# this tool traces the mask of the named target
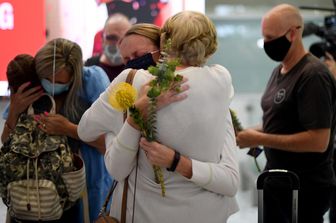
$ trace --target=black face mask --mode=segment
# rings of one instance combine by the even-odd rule
[[[156,65],[155,61],[153,60],[152,53],[148,53],[140,57],[136,58],[132,60],[129,60],[126,65],[126,68],[140,69],[144,69],[146,70],[149,66],[153,66]]]
[[[273,60],[278,62],[283,61],[287,54],[291,46],[291,42],[286,38],[286,36],[287,33],[282,36],[273,40],[266,42],[264,42],[264,49],[266,54]]]

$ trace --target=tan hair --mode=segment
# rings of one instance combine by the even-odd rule
[[[139,35],[148,38],[153,44],[159,48],[160,48],[160,27],[157,26],[153,24],[147,23],[137,23],[139,24],[134,24],[126,33],[124,36],[125,37],[132,35]],[[121,39],[120,43],[122,41]]]
[[[165,23],[162,29],[161,36],[161,48],[165,45],[168,39],[172,40],[171,41],[171,52],[168,53],[171,55],[180,58],[182,64],[192,66],[200,66],[204,64],[209,56],[215,52],[217,48],[217,36],[215,27],[212,21],[208,17],[203,14],[198,12],[188,11],[183,11],[169,18]]]
[[[35,66],[37,74],[40,79],[47,78],[53,75],[54,48],[56,46],[55,59],[55,74],[63,69],[66,69],[72,77],[73,81],[70,89],[67,95],[64,105],[64,112],[65,116],[72,120],[76,120],[81,117],[77,109],[80,107],[78,98],[77,97],[78,92],[82,90],[82,73],[83,65],[82,52],[80,46],[74,42],[66,39],[58,38],[57,39],[51,40],[38,51],[35,57]]]

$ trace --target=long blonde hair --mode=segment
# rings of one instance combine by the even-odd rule
[[[82,76],[83,64],[82,53],[81,49],[79,45],[69,40],[61,38],[58,38],[50,41],[39,50],[35,56],[35,66],[37,74],[40,79],[47,78],[53,75],[54,57],[55,56],[55,74],[64,68],[72,77],[72,84],[66,97],[64,105],[64,115],[72,121],[77,120],[80,118],[79,110],[80,106],[78,98],[78,94],[82,89]],[[55,54],[54,56],[54,46],[55,48]]]

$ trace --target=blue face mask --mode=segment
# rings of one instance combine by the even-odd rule
[[[45,90],[48,94],[53,95],[53,88],[54,90],[54,95],[58,95],[69,90],[70,86],[71,83],[64,84],[60,84],[56,83],[54,84],[49,81],[50,80],[45,79],[41,79],[41,84]]]
[[[152,53],[148,53],[140,57],[136,58],[132,60],[129,60],[126,65],[126,68],[141,69],[142,69],[146,70],[149,66],[153,66],[156,65],[155,61],[153,59]]]

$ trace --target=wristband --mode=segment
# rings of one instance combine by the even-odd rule
[[[172,163],[170,167],[166,169],[168,170],[166,171],[169,171],[174,172],[180,160],[180,153],[178,151],[174,150],[175,151],[174,156],[173,162]]]

